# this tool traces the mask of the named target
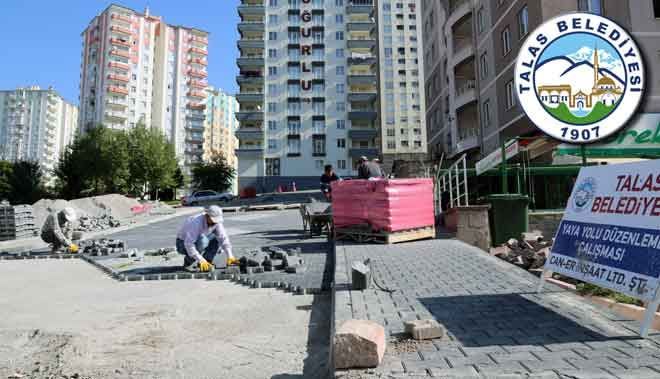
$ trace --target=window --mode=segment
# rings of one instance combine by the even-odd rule
[[[265,159],[266,167],[266,175],[269,176],[279,176],[280,174],[280,159],[278,158],[267,158]]]
[[[345,129],[345,120],[336,120],[336,128],[339,129]]]
[[[269,102],[268,104],[268,108],[267,108],[269,113],[273,113],[276,112],[276,103],[272,102]]]
[[[487,57],[487,53],[485,51],[480,57],[480,75],[481,79],[485,79],[487,77],[488,73]]]
[[[324,161],[322,160],[315,160],[315,168],[318,169],[323,169],[324,165]]]
[[[346,140],[342,138],[341,139],[337,139],[337,148],[341,148],[342,149],[346,147]]]
[[[526,5],[519,11],[518,16],[518,25],[519,39],[520,39],[527,34],[529,30],[528,17],[528,9]]]
[[[343,0],[335,0],[335,6],[339,6],[337,7],[343,6]]]
[[[484,6],[480,7],[477,13],[477,29],[478,33],[480,33],[484,31],[485,25],[485,21],[484,19],[485,15]]]
[[[345,90],[345,85],[343,84],[336,84],[336,92],[339,94],[343,94]]]
[[[277,0],[269,0],[269,6],[272,7],[276,7],[277,5]]]
[[[269,69],[269,75],[273,76],[277,75],[277,67],[275,66],[270,66]]]
[[[268,91],[269,95],[276,95],[278,91],[277,90],[277,85],[275,84],[269,84],[268,87]]]
[[[345,103],[343,102],[337,102],[336,105],[336,111],[341,112],[345,111]]]
[[[293,135],[300,134],[301,127],[300,120],[298,119],[289,119],[287,125],[288,134]]]
[[[325,139],[325,135],[314,135],[312,136],[313,148],[313,155],[316,156],[324,156],[326,153]]]
[[[396,148],[396,144],[394,140],[388,140],[387,143],[387,148],[390,149],[394,149]]]
[[[337,66],[336,69],[336,75],[344,75],[344,66]]]
[[[342,14],[338,14],[335,16],[335,20],[337,24],[342,24],[343,22],[343,16]]]
[[[596,14],[602,14],[602,7],[601,0],[578,0],[578,10],[584,12],[588,12]],[[657,6],[657,1],[654,1],[654,10]],[[656,18],[658,14],[656,11]]]
[[[514,91],[514,87],[513,80],[507,82],[505,87],[506,95],[506,108],[507,110],[511,108],[516,105],[516,101]]]
[[[336,56],[337,58],[341,58],[344,57],[344,50],[342,49],[336,49]]]
[[[487,100],[482,104],[483,122],[484,126],[489,127],[491,122],[490,111],[490,105],[489,100]]]
[[[269,32],[269,40],[274,41],[272,40],[277,40],[277,33],[275,32]]]
[[[323,101],[313,101],[312,105],[313,109],[313,113],[318,114],[323,114],[325,111],[325,102]]]
[[[276,121],[270,120],[272,121],[268,121],[268,130],[271,131],[276,131],[277,129],[277,121]]]
[[[503,56],[507,55],[510,51],[511,50],[510,39],[510,33],[509,28],[507,25],[501,33],[501,37],[502,47]]]
[[[269,48],[268,53],[269,58],[276,58],[277,56],[277,50],[275,49],[270,49]]]
[[[660,18],[660,1],[656,0],[654,0],[653,3],[654,17],[656,18]]]
[[[289,136],[287,140],[287,152],[289,156],[300,156],[301,148],[301,142],[300,137],[296,138],[296,136]]]
[[[338,40],[344,40],[344,35],[343,31],[337,31],[335,35],[335,39]]]
[[[338,160],[337,163],[337,169],[344,170],[346,169],[346,160]]]
[[[268,149],[271,150],[276,150],[277,148],[277,140],[275,139],[268,139]]]
[[[269,15],[269,24],[277,24],[278,22],[278,16],[276,15]]]

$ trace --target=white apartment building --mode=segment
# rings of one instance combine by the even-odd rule
[[[150,15],[148,8],[142,13],[113,4],[92,20],[83,33],[83,45],[80,88],[80,126],[83,131],[101,124],[111,128],[125,130],[138,124],[161,129],[175,146],[176,153],[186,174],[190,174],[190,166],[201,161],[203,152],[204,115],[207,81],[208,33],[197,29],[166,24],[161,17]]]
[[[381,142],[381,149],[386,170],[390,167],[393,161],[398,160],[417,162],[426,159],[427,147],[425,111],[424,71],[421,17],[421,0],[379,0],[377,10],[379,71]]]
[[[240,141],[237,151],[239,187],[255,186],[259,191],[273,190],[280,185],[290,185],[295,181],[297,188],[317,188],[324,164],[332,164],[340,176],[355,175],[354,161],[362,155],[373,157],[378,155],[375,99],[376,87],[374,39],[369,33],[375,24],[373,0],[242,0],[237,9],[241,19],[238,25],[240,54],[237,63],[240,72],[237,80],[241,90],[236,96],[240,106],[237,116],[240,125],[236,134]],[[361,38],[350,39],[358,33],[349,32],[349,28],[362,31]],[[366,130],[366,133],[355,133],[353,129]]]
[[[51,88],[43,90],[35,86],[11,90],[0,90],[0,147],[0,160],[15,161],[24,160],[35,161],[40,164],[46,177],[50,177],[53,170],[63,149],[71,143],[77,129],[78,115],[78,107],[66,101]]]

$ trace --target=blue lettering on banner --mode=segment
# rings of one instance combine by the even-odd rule
[[[564,220],[560,225],[552,250],[552,254],[560,254],[567,257],[571,257],[583,262],[587,261],[629,272],[654,277],[660,276],[660,230],[588,223]]]

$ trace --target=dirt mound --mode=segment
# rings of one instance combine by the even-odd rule
[[[97,196],[72,200],[70,203],[86,212],[93,217],[98,217],[106,215],[111,215],[119,219],[125,219],[135,216],[131,208],[140,205],[138,201],[118,194],[111,194],[109,195]]]
[[[50,199],[42,199],[32,205],[33,207],[33,212],[35,223],[39,228],[42,226],[46,218],[51,211],[59,211],[67,207],[73,207],[76,211],[79,217],[88,216],[87,212],[74,205],[70,202],[65,200],[59,199],[54,200]]]

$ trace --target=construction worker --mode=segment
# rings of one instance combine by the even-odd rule
[[[385,177],[384,172],[380,163],[380,160],[377,158],[373,158],[372,160],[372,164],[378,169],[380,173],[378,176],[379,177]]]
[[[321,190],[328,200],[332,199],[331,198],[331,183],[342,179],[333,171],[333,166],[328,164],[324,166],[324,172],[320,178]]]
[[[358,159],[359,164],[358,169],[358,179],[375,179],[381,177],[381,171],[379,166],[373,162],[369,161],[364,155]]]
[[[184,270],[192,272],[207,272],[213,269],[212,261],[221,248],[227,255],[227,265],[233,265],[238,264],[238,261],[233,255],[230,241],[223,225],[223,217],[221,208],[215,205],[209,207],[201,214],[189,217],[183,224],[177,234],[176,245],[177,251],[184,256]]]
[[[41,237],[43,241],[51,245],[52,252],[57,253],[62,253],[66,251],[73,253],[77,253],[79,249],[78,245],[73,242],[74,238],[74,223],[77,219],[76,211],[72,207],[67,207],[58,212],[52,211],[47,217],[41,231]]]

